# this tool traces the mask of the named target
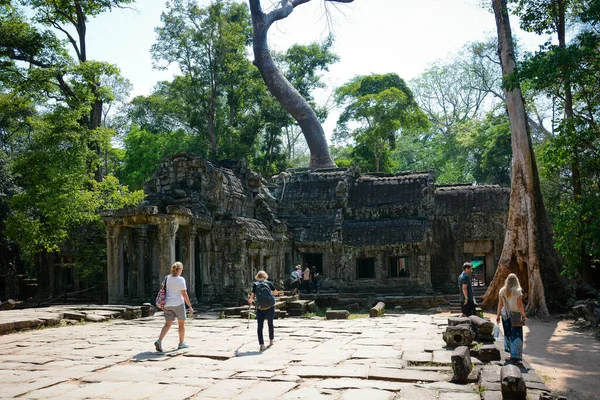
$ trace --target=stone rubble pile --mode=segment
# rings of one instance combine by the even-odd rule
[[[495,325],[487,318],[481,318],[477,316],[469,317],[453,317],[448,319],[446,329],[441,333],[447,348],[454,348],[451,356],[452,382],[463,384],[476,383],[486,390],[481,394],[484,400],[500,399],[511,400],[537,399],[544,400],[552,398],[547,387],[535,372],[528,366],[520,368],[515,365],[506,364],[501,361],[502,357],[501,351],[502,345],[497,343],[494,336]]]

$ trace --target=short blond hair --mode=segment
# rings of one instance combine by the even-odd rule
[[[262,279],[266,279],[268,278],[268,274],[263,270],[259,270],[255,277],[256,280]]]
[[[171,268],[171,274],[172,276],[176,276],[176,273],[178,269],[183,269],[183,264],[180,262],[178,261],[174,263]]]

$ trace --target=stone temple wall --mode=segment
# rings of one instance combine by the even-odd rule
[[[469,257],[485,258],[485,267],[493,269],[502,245],[508,205],[508,190],[493,186],[474,186],[436,187],[434,171],[391,174],[362,174],[355,168],[311,171],[294,169],[274,176],[269,182],[240,163],[232,162],[215,165],[190,154],[179,154],[165,159],[145,186],[146,198],[138,208],[103,212],[103,218],[107,231],[109,302],[152,297],[174,261],[179,260],[185,264],[184,274],[191,296],[199,302],[236,302],[244,298],[256,272],[263,268],[278,286],[288,284],[290,272],[296,264],[314,265],[324,276],[323,287],[341,291],[414,295],[456,290],[454,282],[462,264]]]

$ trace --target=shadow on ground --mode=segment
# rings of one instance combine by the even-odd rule
[[[595,399],[600,391],[600,341],[595,339],[591,330],[579,327],[569,320],[547,319],[529,319],[525,334],[525,344],[524,355],[553,391],[569,393],[569,399]]]

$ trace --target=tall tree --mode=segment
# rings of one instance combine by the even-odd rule
[[[519,74],[531,87],[553,98],[562,111],[554,121],[556,135],[549,137],[547,145],[544,149],[544,160],[549,162],[547,170],[560,173],[571,180],[562,193],[569,193],[570,199],[562,196],[560,208],[556,216],[557,226],[557,243],[567,259],[566,271],[570,272],[577,270],[587,283],[600,285],[600,274],[593,267],[595,241],[587,228],[598,216],[598,210],[592,204],[598,201],[593,199],[598,189],[598,184],[590,184],[590,178],[598,173],[590,161],[597,157],[594,151],[600,136],[596,121],[598,116],[598,64],[598,17],[593,13],[598,1],[552,0],[518,0],[516,9],[524,29],[540,34],[556,34],[558,45],[548,43],[526,60]],[[577,27],[571,40],[567,39],[569,23]],[[574,254],[572,244],[579,242],[579,250]]]
[[[517,274],[527,295],[527,312],[531,314],[548,315],[549,307],[554,308],[564,301],[558,273],[560,262],[554,247],[541,193],[536,162],[534,157],[523,98],[518,83],[505,82],[504,91],[510,121],[513,158],[512,171],[512,180],[509,211],[505,240],[497,271],[484,297],[483,306],[493,306],[498,301],[498,292],[508,274],[512,272]],[[498,46],[504,78],[509,78],[515,73],[516,65],[509,17],[506,0],[492,0],[498,35]]]
[[[249,43],[251,35],[250,19],[247,6],[228,0],[219,0],[202,9],[195,0],[174,0],[167,3],[167,11],[161,15],[162,25],[156,29],[158,35],[157,42],[151,47],[156,67],[162,69],[167,68],[169,64],[176,63],[182,74],[172,83],[183,97],[189,120],[189,126],[201,139],[209,150],[209,157],[213,160],[217,160],[221,141],[233,143],[232,130],[227,128],[235,125],[235,109],[239,107],[240,96],[244,89],[243,80],[251,78],[250,62],[247,60],[245,46]],[[228,111],[222,110],[224,103],[228,105]],[[225,94],[227,102],[222,101]]]
[[[264,12],[260,0],[249,0],[252,19],[254,63],[258,68],[269,90],[287,112],[291,114],[301,127],[311,152],[310,168],[327,168],[336,166],[331,158],[323,128],[315,112],[310,105],[285,77],[277,67],[269,51],[267,36],[268,31],[272,24],[289,16],[297,6],[307,3],[312,0],[282,0],[277,7],[268,13]],[[354,0],[325,0],[327,2],[350,3]]]
[[[346,106],[340,115],[336,131],[336,136],[341,137],[351,136],[357,144],[370,151],[375,163],[375,171],[380,172],[381,163],[395,146],[397,136],[404,130],[426,129],[429,125],[426,115],[419,108],[411,91],[403,80],[397,75],[393,73],[388,74],[360,76],[354,78],[336,90],[336,104]],[[358,123],[357,127],[351,127],[350,123]]]
[[[59,100],[64,102],[73,109],[86,109],[81,115],[79,120],[81,125],[92,131],[101,126],[103,103],[110,100],[112,94],[101,86],[102,76],[117,75],[119,70],[108,64],[89,60],[86,36],[88,20],[104,12],[129,5],[135,0],[18,0],[13,3],[29,7],[33,10],[32,21],[43,27],[54,29],[42,31],[26,19],[24,15],[15,8],[9,7],[2,12],[0,23],[0,57],[12,61],[2,66],[6,69],[12,70],[17,81],[29,86],[45,87],[46,95],[53,97],[59,92]],[[68,42],[76,56],[74,62],[54,32],[59,32]],[[100,137],[89,142],[99,158],[102,153],[102,140]],[[104,173],[99,163],[93,165],[96,180],[101,181]]]

